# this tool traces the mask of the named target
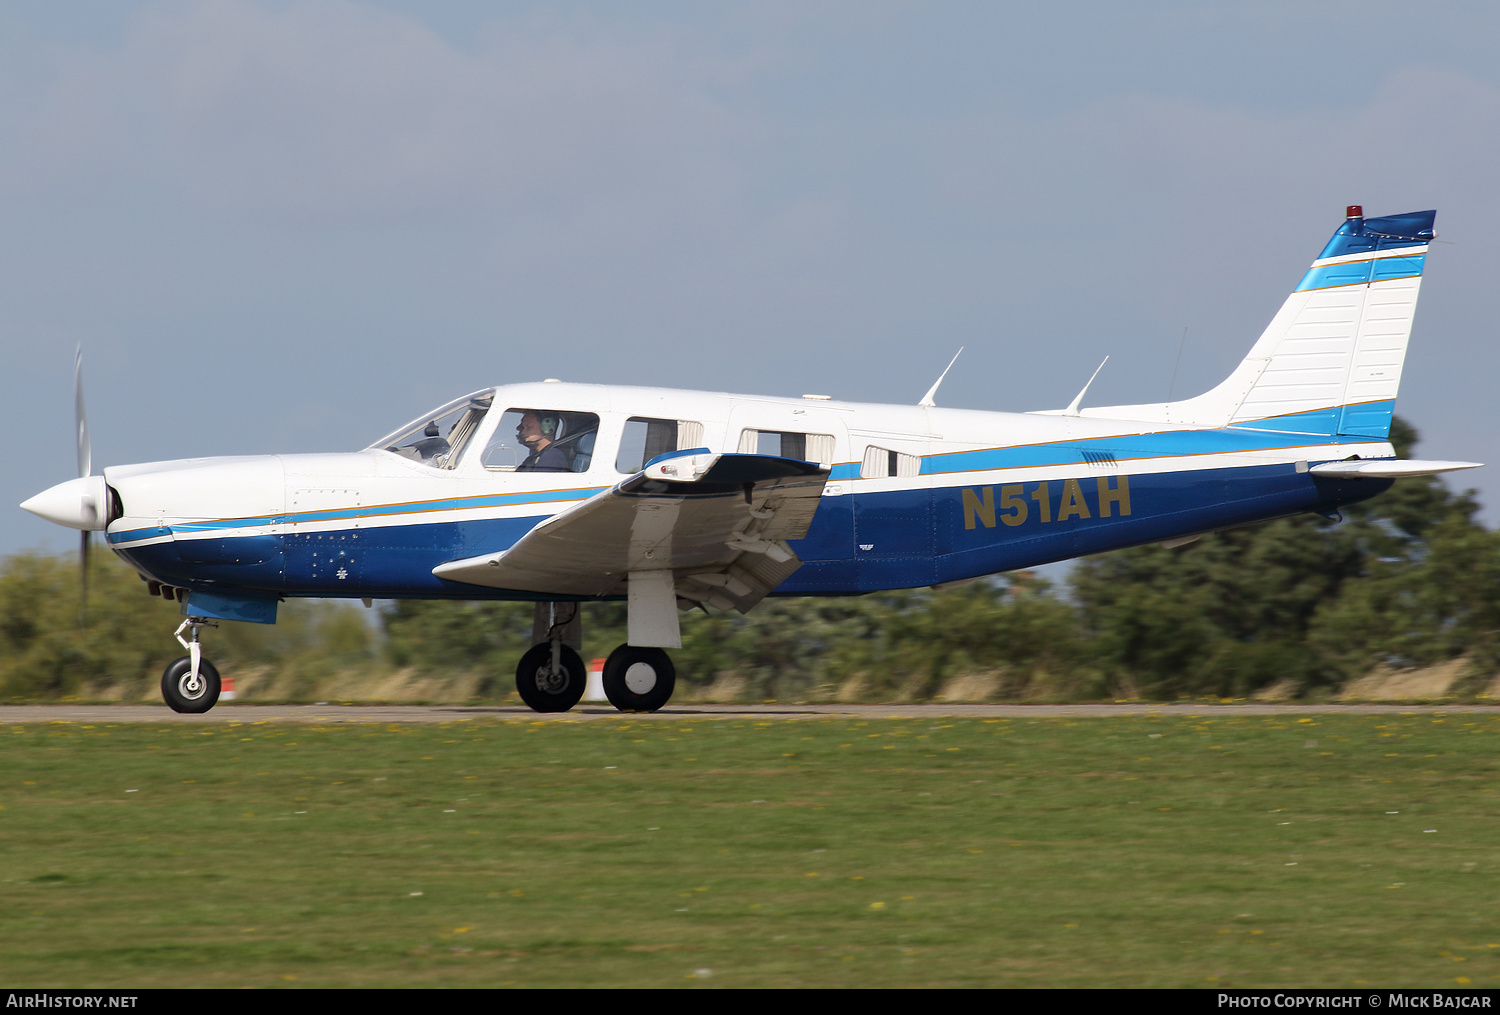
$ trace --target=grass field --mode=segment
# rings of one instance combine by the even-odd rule
[[[24,724],[0,728],[0,967],[9,986],[1425,986],[1500,986],[1500,715],[1055,719],[854,719],[505,721],[389,726]]]

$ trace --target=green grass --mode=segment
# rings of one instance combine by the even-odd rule
[[[1055,719],[633,719],[537,722],[480,720],[433,725],[23,725],[0,728],[0,965],[8,982],[30,986],[1354,986],[1500,986],[1499,892],[1500,715]]]

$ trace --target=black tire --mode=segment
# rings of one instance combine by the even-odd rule
[[[517,667],[516,678],[517,691],[524,702],[535,711],[545,713],[566,712],[576,705],[584,693],[587,675],[585,665],[577,652],[566,645],[560,647],[561,674],[551,674],[552,652],[550,643],[544,642],[534,646],[523,655]]]
[[[199,714],[207,712],[217,703],[221,690],[220,674],[209,660],[200,657],[199,670],[199,687],[195,690],[187,686],[191,669],[191,657],[184,656],[175,660],[166,667],[161,682],[162,695],[166,704],[178,713]]]
[[[625,712],[653,712],[664,706],[670,698],[675,687],[675,669],[667,653],[660,648],[640,647],[621,645],[611,653],[605,663],[602,675],[603,688],[610,702],[618,709]]]

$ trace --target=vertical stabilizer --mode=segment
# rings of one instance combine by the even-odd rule
[[[1195,427],[1239,426],[1299,434],[1387,437],[1412,324],[1428,244],[1433,237],[1434,210],[1365,219],[1359,206],[1350,206],[1347,217],[1249,353],[1227,380],[1203,395],[1177,402],[1085,409],[1086,417],[1128,419]]]

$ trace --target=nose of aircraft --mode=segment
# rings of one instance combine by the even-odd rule
[[[107,525],[108,490],[103,476],[86,476],[58,484],[23,502],[20,507],[44,519],[71,528],[88,531],[102,531]]]

